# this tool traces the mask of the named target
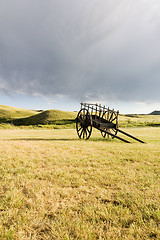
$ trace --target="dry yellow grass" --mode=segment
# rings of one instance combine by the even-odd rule
[[[78,140],[75,130],[0,130],[0,177],[1,181],[0,190],[0,239],[16,239],[20,240],[27,239],[49,239],[115,239],[160,239],[160,167],[160,128],[124,129],[148,143],[143,145],[139,143],[127,144],[116,140],[108,141],[103,139],[98,131],[94,131],[92,137],[88,141]]]

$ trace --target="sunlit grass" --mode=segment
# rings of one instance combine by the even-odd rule
[[[160,125],[160,115],[137,115],[131,114],[133,115],[120,115],[119,118],[120,127],[141,127],[152,126],[159,127]]]
[[[34,115],[38,114],[37,113],[37,111],[25,109],[13,107],[10,106],[0,105],[0,123],[5,123],[14,119],[28,117]]]
[[[160,239],[160,199],[160,128],[130,128],[124,130],[147,142],[147,144],[140,144],[132,140],[133,144],[127,144],[115,139],[113,140],[107,140],[102,138],[100,132],[94,130],[91,138],[87,141],[79,140],[75,130],[23,130],[17,129],[0,131],[0,177],[1,181],[0,192],[0,239]]]
[[[27,125],[25,126],[32,125],[37,125],[41,124],[42,125],[46,125],[51,124],[56,126],[57,125],[63,125],[63,126],[68,124],[71,125],[73,121],[76,117],[76,113],[74,112],[65,111],[55,110],[48,110],[46,111],[42,111],[41,113],[25,118],[17,119],[13,121],[13,124],[18,126],[23,125]]]

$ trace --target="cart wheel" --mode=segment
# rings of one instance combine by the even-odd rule
[[[76,128],[78,136],[81,139],[85,139],[85,140],[89,139],[90,135],[91,137],[92,129],[92,119],[90,114],[88,110],[84,108],[82,109],[78,112],[78,113],[76,121]]]
[[[112,136],[108,134],[105,132],[101,131],[101,134],[104,139],[106,137],[106,134],[108,138],[112,138],[113,140],[114,136],[118,135],[117,134],[117,130],[116,130],[112,128],[108,129],[103,129],[113,134],[115,135],[113,136]]]
[[[116,112],[109,112],[109,114],[107,110],[102,116],[103,119],[107,120],[111,123],[115,124],[116,127],[118,119],[118,114],[117,116]],[[114,136],[112,136],[110,135],[105,132],[101,131],[101,134],[104,139],[106,136],[106,134],[108,138],[113,138],[111,139],[115,138],[113,137],[117,135],[117,130],[113,128],[111,128],[105,129],[107,128],[103,129],[113,134]]]

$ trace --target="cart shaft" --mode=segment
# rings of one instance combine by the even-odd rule
[[[113,137],[118,139],[127,143],[132,143],[130,142],[129,141],[122,138],[107,131],[108,130],[103,130],[102,128],[101,132],[103,132],[107,133],[107,134],[112,136]],[[99,130],[98,127],[97,129]]]
[[[117,131],[133,139],[142,143],[146,143],[145,142],[127,133],[117,128],[116,129]]]

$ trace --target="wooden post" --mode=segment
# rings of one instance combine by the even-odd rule
[[[97,114],[97,108],[98,104],[96,102],[96,116]]]
[[[116,128],[119,128],[119,111],[117,111],[117,115]]]
[[[107,115],[107,120],[109,120],[109,116],[110,110],[108,106]]]
[[[105,112],[105,106],[104,104],[103,111],[103,115]]]
[[[91,116],[93,113],[93,107],[92,105]]]
[[[101,103],[99,106],[99,118],[101,115],[101,111],[102,113],[101,107]]]

